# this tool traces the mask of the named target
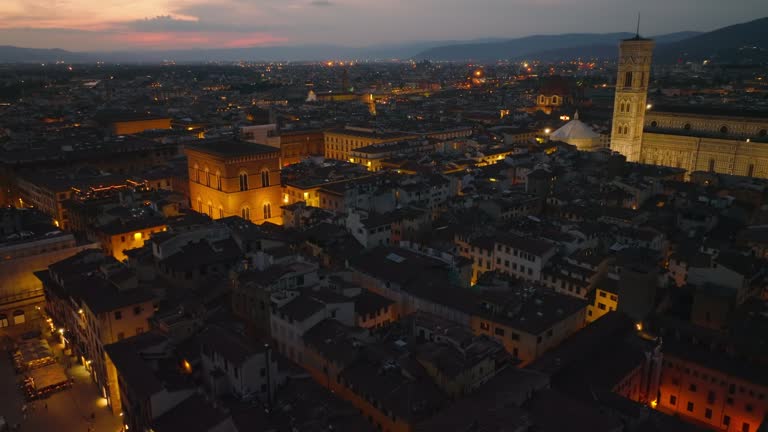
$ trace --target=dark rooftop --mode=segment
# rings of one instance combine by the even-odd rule
[[[232,139],[226,139],[222,140],[209,140],[187,145],[187,149],[221,157],[232,157],[247,156],[256,154],[275,153],[279,153],[280,149],[275,147],[238,140]]]
[[[199,339],[202,345],[208,349],[214,351],[232,363],[238,365],[242,364],[251,357],[259,354],[265,352],[265,347],[251,342],[247,340],[242,336],[231,332],[217,326],[210,326],[200,334]]]
[[[166,340],[163,336],[153,333],[145,333],[104,347],[105,350],[114,364],[119,374],[130,389],[141,397],[148,398],[163,389],[163,385],[148,362],[141,356],[140,351],[147,347],[162,343]]]
[[[189,432],[209,432],[228,419],[230,417],[222,410],[218,409],[208,402],[201,395],[193,394],[193,395],[158,417],[153,421],[152,430],[158,432],[176,432],[180,431]]]

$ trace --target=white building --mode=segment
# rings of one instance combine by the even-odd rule
[[[209,390],[216,396],[230,394],[236,397],[247,397],[254,396],[262,400],[271,399],[274,395],[275,389],[280,385],[277,363],[268,345],[260,345],[252,343],[241,336],[230,332],[218,327],[210,327],[201,333],[200,338],[202,352],[201,361],[205,383]]]
[[[271,334],[277,343],[277,349],[284,355],[295,362],[302,363],[304,359],[304,347],[303,335],[323,319],[334,319],[346,325],[355,326],[354,299],[330,291],[317,289],[318,290],[306,290],[299,293],[293,292],[278,293],[273,296],[273,303],[280,305],[272,311],[271,320]]]

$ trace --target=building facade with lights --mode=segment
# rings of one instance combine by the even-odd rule
[[[95,235],[98,239],[104,251],[119,261],[123,261],[127,259],[125,251],[142,247],[146,241],[150,239],[152,235],[166,230],[167,226],[164,219],[157,217],[152,217],[125,221],[117,220],[111,223],[95,228]]]
[[[768,413],[768,378],[763,358],[757,353],[763,337],[757,333],[762,327],[763,317],[751,315],[762,308],[762,302],[756,301],[741,309],[740,323],[732,322],[731,335],[725,337],[717,332],[711,332],[701,327],[688,325],[682,326],[672,319],[660,319],[653,324],[664,341],[664,358],[659,391],[658,403],[655,408],[665,413],[678,416],[692,423],[704,425],[713,430],[732,432],[758,432]],[[750,346],[742,346],[742,342],[748,342]]]
[[[0,243],[0,279],[0,335],[11,335],[16,336],[27,331],[40,330],[43,316],[40,310],[45,307],[45,297],[41,282],[29,269],[45,269],[51,264],[69,257],[85,249],[90,249],[98,247],[96,243],[78,244],[72,234],[59,232],[51,235],[45,235],[13,242]]]
[[[264,145],[235,140],[219,140],[197,145],[189,146],[185,149],[188,159],[191,208],[214,219],[237,216],[255,223],[273,222],[271,223],[282,224],[281,207],[280,149]]]
[[[48,266],[48,270],[34,273],[43,284],[46,303],[45,309],[51,320],[50,325],[57,330],[65,348],[85,366],[102,395],[108,401],[114,414],[120,413],[120,401],[119,390],[114,373],[109,372],[104,350],[104,346],[144,333],[150,329],[150,321],[155,311],[155,298],[151,291],[140,283],[135,272],[114,259],[97,250],[87,250]]]
[[[416,136],[404,133],[392,132],[380,132],[367,128],[347,127],[343,129],[335,129],[330,131],[326,131],[324,135],[325,149],[325,157],[327,158],[355,162],[351,159],[351,152],[356,149],[382,143],[402,141],[416,138]]]
[[[731,112],[727,109],[705,109],[690,107],[656,107],[646,101],[654,42],[638,36],[621,42],[611,138],[611,149],[620,153],[630,161],[685,169],[689,174],[698,171],[768,179],[768,113]]]

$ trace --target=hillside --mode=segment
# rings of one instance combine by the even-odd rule
[[[415,58],[448,61],[495,61],[501,59],[517,60],[535,58],[545,60],[557,60],[581,57],[615,57],[618,53],[616,47],[619,40],[633,36],[628,33],[614,33],[610,34],[578,34],[535,36],[490,43],[456,44],[437,47],[423,51]],[[688,32],[680,32],[652,37],[658,43],[654,56],[657,62],[700,61],[707,59],[722,63],[768,63],[768,17],[749,22],[730,26],[704,33]]]
[[[734,25],[661,46],[656,50],[655,57],[660,61],[672,62],[680,60],[689,61],[701,61],[707,59],[720,63],[763,63],[768,62],[768,17],[745,23]]]
[[[498,42],[461,44],[447,45],[426,50],[414,57],[418,59],[424,59],[444,61],[493,61],[501,59],[516,59],[528,56],[532,57],[541,52],[555,51],[569,48],[614,45],[618,40],[634,36],[629,33],[611,33],[607,34],[579,34],[545,35],[532,36]]]
[[[59,60],[69,62],[82,61],[86,59],[84,55],[60,49],[45,49],[23,48],[12,46],[4,46],[0,45],[0,62],[11,63],[51,62]]]

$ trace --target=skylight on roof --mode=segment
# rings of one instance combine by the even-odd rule
[[[406,260],[405,259],[405,258],[394,253],[389,253],[386,257],[387,259],[396,263],[401,263]]]

